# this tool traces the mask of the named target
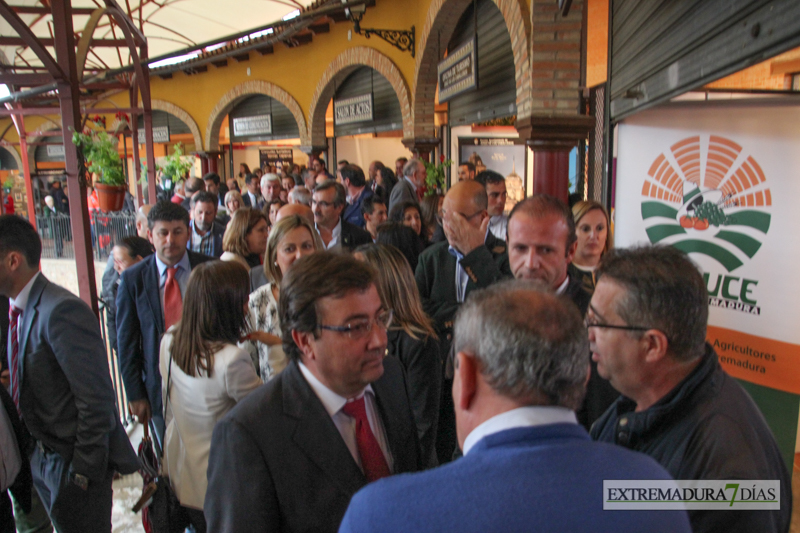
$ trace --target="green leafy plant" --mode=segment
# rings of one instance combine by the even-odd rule
[[[422,162],[425,166],[427,175],[425,181],[426,187],[425,196],[430,196],[436,194],[443,194],[446,177],[446,170],[453,162],[441,155],[439,164],[434,164],[423,160]]]
[[[3,188],[9,190],[9,191],[13,188],[14,184],[14,177],[10,175],[9,175],[3,184]]]
[[[72,142],[81,152],[85,160],[89,163],[88,171],[99,175],[98,183],[114,186],[122,186],[126,184],[122,163],[117,148],[118,140],[104,131],[94,131],[88,130],[84,133],[74,132],[72,138]]]
[[[184,154],[181,148],[181,143],[177,143],[172,154],[167,155],[165,164],[158,169],[173,180],[182,179],[193,166],[193,163],[189,161],[185,161],[181,159]]]

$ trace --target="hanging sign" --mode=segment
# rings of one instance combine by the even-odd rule
[[[800,212],[794,202],[800,195],[800,180],[797,176],[800,160],[796,147],[800,140],[800,107],[783,105],[752,105],[728,103],[659,108],[642,112],[619,124],[616,194],[615,246],[628,246],[640,243],[670,245],[687,252],[703,272],[708,293],[709,315],[707,340],[713,345],[726,372],[747,384],[784,451],[795,444],[800,386],[800,328],[796,327],[800,308],[800,285],[792,282],[792,267],[800,262],[800,250],[794,230],[800,226]],[[777,426],[774,422],[782,417],[794,418]]]
[[[334,121],[335,125],[344,125],[353,123],[373,121],[373,95],[371,93],[345,99],[334,101]]]
[[[477,75],[476,42],[474,36],[470,41],[457,48],[438,64],[439,103],[443,103],[462,93],[474,90],[478,88]]]
[[[154,143],[170,143],[170,132],[168,126],[160,126],[152,128],[153,140]],[[138,143],[143,144],[146,142],[145,137],[145,129],[141,127],[138,131]]]
[[[48,157],[59,157],[63,158],[65,155],[65,149],[63,144],[59,145],[46,145],[46,152]]]
[[[233,118],[233,131],[235,136],[243,136],[265,134],[271,134],[272,132],[271,114],[265,114],[254,116]]]
[[[293,150],[290,148],[279,148],[275,149],[262,149],[259,151],[260,159],[260,168],[264,169],[267,165],[276,166],[279,171],[285,166],[291,167],[293,164]]]

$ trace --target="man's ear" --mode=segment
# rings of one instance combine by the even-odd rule
[[[667,336],[662,331],[654,329],[646,331],[642,337],[641,342],[645,343],[644,361],[648,363],[654,363],[659,361],[666,357],[669,347],[669,342]]]
[[[292,338],[295,343],[305,358],[313,358],[314,353],[313,350],[312,343],[314,339],[314,332],[303,332],[293,329],[292,332]]]
[[[474,357],[464,352],[459,352],[455,355],[454,366],[454,380],[459,380],[458,397],[454,399],[457,409],[467,411],[472,404],[477,388],[477,378],[478,366]]]
[[[566,256],[567,264],[571,263],[577,250],[577,246],[578,246],[577,240],[572,243],[567,251],[567,252]]]

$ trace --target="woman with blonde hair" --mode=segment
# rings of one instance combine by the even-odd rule
[[[182,508],[183,519],[201,533],[206,531],[203,506],[207,485],[207,472],[212,433],[216,423],[249,393],[262,384],[247,353],[235,345],[246,329],[249,277],[245,268],[236,262],[209,261],[194,268],[189,278],[185,293],[181,320],[164,335],[160,349],[160,370],[162,377],[162,393],[166,425],[163,466]]]
[[[437,337],[431,320],[423,310],[414,275],[404,255],[396,247],[378,244],[371,244],[357,247],[355,257],[371,265],[378,274],[378,289],[385,306],[393,311],[394,317],[388,332],[388,354],[399,359],[406,372],[408,392],[423,454],[423,461],[436,465],[436,451],[435,447],[442,381],[442,368]]]
[[[237,261],[247,268],[255,267],[261,265],[261,259],[266,249],[266,244],[269,232],[267,219],[263,212],[257,209],[245,208],[239,208],[234,214],[223,235],[223,255],[219,258],[223,261]]]
[[[288,215],[275,223],[269,235],[264,258],[264,272],[268,282],[251,293],[249,299],[249,322],[252,330],[246,337],[244,345],[251,355],[262,379],[266,382],[284,369],[288,362],[282,348],[281,332],[278,313],[278,305],[280,294],[280,284],[284,275],[296,260],[317,250],[323,250],[324,246],[314,226],[306,218],[296,215]]]
[[[244,205],[243,199],[239,191],[233,190],[229,190],[225,195],[224,200],[224,204],[226,208],[227,213],[231,218],[234,213]]]
[[[577,240],[577,247],[575,255],[569,269],[569,273],[571,277],[581,280],[584,288],[589,294],[593,293],[596,283],[594,272],[603,254],[613,247],[613,241],[610,230],[608,211],[596,201],[578,201],[572,208]]]

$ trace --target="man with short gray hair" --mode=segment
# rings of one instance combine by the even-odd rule
[[[651,456],[667,469],[676,480],[747,480],[780,480],[780,510],[689,510],[693,532],[785,532],[789,531],[792,503],[791,480],[774,437],[758,408],[741,385],[723,370],[713,347],[705,341],[708,316],[708,293],[701,272],[683,252],[668,246],[648,247],[613,249],[604,256],[597,271],[598,281],[586,317],[592,358],[597,364],[598,373],[622,394],[594,424],[591,433],[595,440],[616,444]]]
[[[395,205],[399,205],[406,201],[419,203],[418,189],[423,186],[427,174],[424,164],[418,159],[412,159],[403,167],[403,177],[398,176],[398,182],[393,188],[390,195],[388,209],[389,213]]]
[[[288,198],[289,204],[301,204],[310,207],[312,200],[312,195],[311,191],[304,186],[295,186],[289,193]]]
[[[534,289],[531,282],[514,281],[474,292],[460,309],[455,323],[454,396],[458,436],[465,457],[447,466],[421,473],[381,480],[359,491],[352,499],[339,533],[386,532],[585,531],[603,532],[634,531],[690,532],[686,511],[603,511],[603,480],[670,480],[669,474],[649,457],[614,446],[591,442],[585,430],[577,422],[574,409],[581,404],[588,368],[586,359],[587,333],[578,310],[564,299]]]

